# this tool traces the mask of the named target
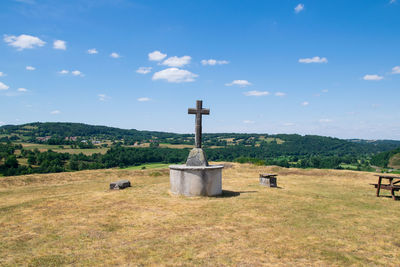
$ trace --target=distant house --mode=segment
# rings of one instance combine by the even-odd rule
[[[37,140],[43,142],[45,142],[49,140],[50,138],[51,140],[51,136],[46,136],[44,137],[36,137]]]

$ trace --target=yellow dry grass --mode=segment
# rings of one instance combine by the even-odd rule
[[[329,170],[304,170],[257,166],[246,164],[232,164],[223,171],[224,196],[215,198],[199,197],[188,198],[170,195],[168,170],[128,170],[114,169],[0,178],[0,266],[30,265],[35,266],[80,265],[93,266],[125,265],[202,266],[251,266],[274,265],[294,266],[397,265],[400,261],[400,201],[394,201],[386,197],[376,198],[374,189],[367,183],[376,182],[376,177],[369,173]],[[258,174],[264,172],[278,173],[278,188],[261,187],[258,183]],[[120,179],[129,179],[134,187],[119,191],[108,191],[109,182]]]

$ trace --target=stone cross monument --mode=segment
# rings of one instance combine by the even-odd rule
[[[196,103],[196,109],[193,108],[189,108],[188,110],[188,114],[195,114],[196,116],[195,136],[195,147],[197,148],[201,148],[202,132],[202,115],[208,115],[210,114],[210,110],[208,109],[203,109],[202,106],[202,100],[197,100]]]
[[[208,166],[208,163],[204,152],[201,147],[202,145],[202,115],[209,115],[211,110],[207,109],[203,109],[202,106],[202,100],[197,100],[196,105],[196,109],[192,108],[188,108],[188,114],[195,114],[196,123],[195,130],[195,148],[192,149],[188,157],[186,164],[188,166]]]
[[[189,196],[214,196],[222,194],[222,173],[223,165],[209,165],[204,152],[201,147],[202,133],[202,115],[210,115],[210,109],[203,109],[201,100],[197,100],[196,108],[188,108],[188,114],[196,114],[195,141],[195,148],[191,149],[185,165],[173,165],[169,166],[170,170],[170,177],[171,191],[173,194]]]

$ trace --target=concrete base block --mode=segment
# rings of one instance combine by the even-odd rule
[[[220,165],[204,166],[170,165],[170,177],[171,191],[173,194],[189,196],[216,196],[222,194],[222,170],[224,166]]]

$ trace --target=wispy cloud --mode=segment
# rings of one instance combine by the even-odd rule
[[[73,70],[75,71],[71,71],[71,74],[74,76],[79,76],[83,77],[84,75],[81,71],[77,70]]]
[[[202,60],[201,59],[201,64],[205,66],[208,65],[212,66],[217,65],[222,65],[227,64],[230,62],[225,60],[218,60],[212,59],[204,60],[206,59]]]
[[[255,122],[256,121],[248,120],[244,120],[243,123],[248,124],[254,124]]]
[[[108,100],[110,97],[105,94],[98,94],[98,100],[103,102]]]
[[[67,70],[62,70],[57,73],[64,75],[69,73],[69,71]]]
[[[157,50],[155,51],[154,51],[148,54],[148,59],[151,61],[160,61],[164,59],[167,55],[168,54],[164,54]]]
[[[152,79],[155,80],[165,80],[168,82],[172,83],[193,82],[198,75],[193,73],[189,71],[176,68],[168,68],[161,71],[154,73]]]
[[[26,92],[29,91],[25,88],[18,88],[17,91],[20,92]]]
[[[324,89],[320,92],[324,93],[328,93],[330,91],[328,89]]]
[[[185,65],[189,64],[191,60],[191,57],[189,56],[184,56],[180,57],[174,56],[167,59],[162,62],[162,65],[164,65],[172,67],[182,67]]]
[[[318,120],[320,121],[318,122],[323,123],[328,123],[332,122],[332,119],[324,118]]]
[[[10,35],[5,35],[4,37],[4,41],[9,45],[14,47],[18,50],[28,49],[32,49],[36,47],[41,47],[45,45],[46,43],[39,38],[34,36],[23,34],[22,34],[18,36]]]
[[[49,113],[55,115],[62,113],[58,110],[54,110]]]
[[[308,106],[309,104],[309,102],[305,101],[300,104],[303,106]]]
[[[0,90],[8,90],[9,88],[9,86],[8,86],[2,82],[0,82]]]
[[[0,72],[0,77],[2,77],[6,76],[6,74],[2,72]]]
[[[115,58],[120,58],[121,57],[118,53],[114,52],[113,51],[110,55],[110,57]]]
[[[400,74],[400,66],[396,66],[392,68],[392,74]]]
[[[369,81],[378,81],[383,79],[385,77],[374,74],[368,74],[364,76],[363,79]]]
[[[256,90],[252,91],[244,92],[244,95],[247,96],[264,96],[269,95],[269,92],[265,91],[257,91]]]
[[[326,57],[322,57],[322,58],[318,56],[314,56],[316,57],[308,58],[301,58],[297,61],[300,63],[304,63],[306,64],[313,63],[327,63],[328,61]]]
[[[249,81],[245,80],[235,80],[230,83],[226,83],[225,86],[231,86],[236,85],[240,87],[246,87],[251,85],[251,83]]]
[[[286,96],[286,93],[282,92],[277,92],[276,91],[275,96],[282,97]]]
[[[88,49],[87,52],[89,54],[98,54],[98,52],[96,48],[91,48],[93,49]]]
[[[36,69],[35,67],[31,66],[26,66],[26,70],[32,71]]]
[[[397,0],[390,0],[389,3],[389,4],[393,4],[397,2]]]
[[[304,4],[300,3],[294,8],[295,13],[299,13],[304,10]]]
[[[153,67],[139,67],[136,71],[137,73],[142,74],[147,74],[151,72],[152,68]]]
[[[289,122],[285,123],[282,124],[285,126],[293,126],[296,124]]]
[[[53,43],[53,48],[57,50],[66,50],[66,42],[62,40],[55,40]]]
[[[140,97],[142,98],[138,98],[137,101],[142,102],[146,102],[152,100],[150,98],[146,97]]]

